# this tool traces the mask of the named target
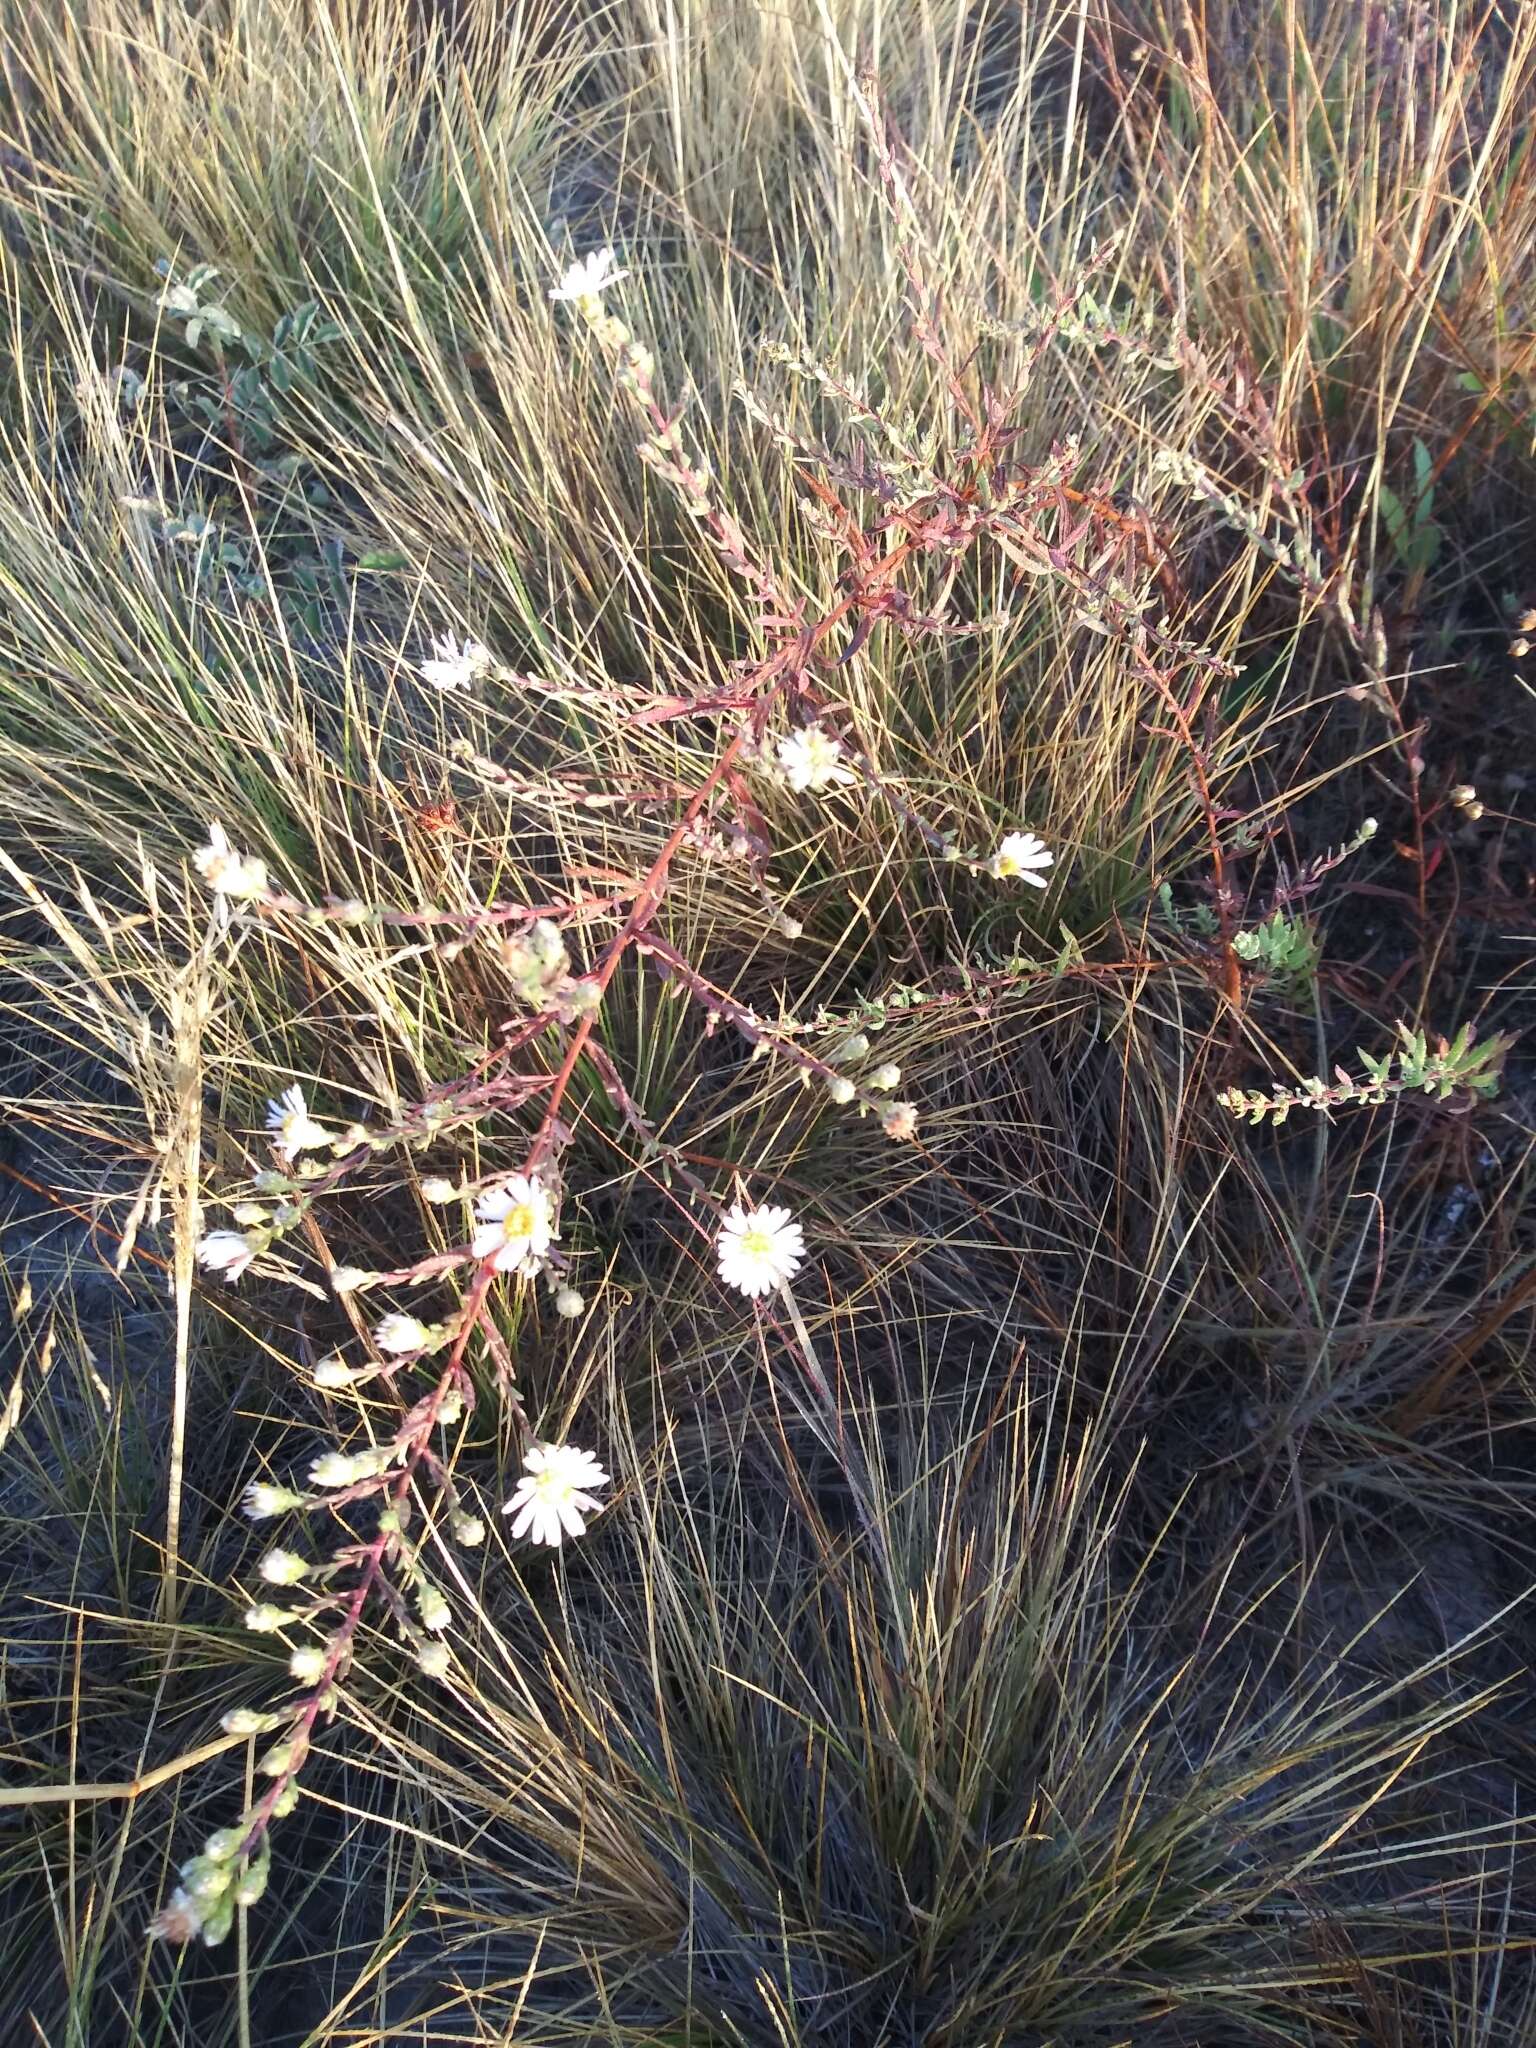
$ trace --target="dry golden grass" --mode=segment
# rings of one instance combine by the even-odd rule
[[[4,837],[11,1348],[0,1371],[0,1541],[6,1569],[1,2036],[79,2047],[401,2040],[1186,2048],[1517,2048],[1534,2025],[1527,1655],[1533,1087],[1519,1036],[1493,1101],[1408,1099],[1250,1132],[1219,1091],[1326,1075],[1410,1029],[1518,1033],[1529,1022],[1530,699],[1507,652],[1532,558],[1536,15],[1455,1],[614,0],[586,5],[0,3],[0,784]],[[388,1385],[323,1395],[308,1365],[363,1326],[318,1284],[329,1261],[393,1270],[464,1235],[422,1176],[516,1170],[547,1097],[513,1091],[431,1146],[399,1145],[280,1246],[288,1284],[203,1286],[193,1247],[262,1163],[262,1102],[296,1078],[331,1124],[394,1122],[495,1052],[516,1000],[500,943],[288,909],[223,921],[187,864],[215,818],[295,897],[422,910],[576,902],[662,874],[655,916],[618,952],[595,1035],[552,1025],[497,1068],[559,1103],[581,1321],[510,1285],[485,1298],[472,1418],[442,1439],[456,1485],[488,1509],[512,1483],[524,1429],[594,1445],[617,1481],[610,1510],[556,1563],[503,1540],[429,1552],[457,1613],[447,1680],[419,1673],[373,1603],[292,1815],[272,1830],[273,1886],[222,1948],[173,1951],[146,1938],[177,1864],[260,1793],[255,1746],[218,1723],[281,1693],[286,1650],[241,1628],[230,1582],[257,1583],[240,1488],[399,1426]],[[755,576],[826,634],[805,674],[875,775],[809,801],[744,761],[714,817],[762,840],[746,861],[679,833],[735,732],[712,698],[758,689],[771,741],[795,715]],[[712,495],[708,519],[650,463],[614,345],[548,292],[572,256],[610,242],[632,273],[606,302],[644,346]],[[755,1310],[717,1285],[707,1218],[739,1177],[801,1218],[814,1251],[790,1298]],[[830,1101],[820,1060],[870,1017],[921,1118],[914,1145]],[[418,666],[443,631],[484,641],[498,666],[471,696],[433,693]],[[1000,889],[982,858],[1020,824],[1056,851],[1047,891]],[[1235,945],[1281,911],[1320,958],[1295,976]],[[877,543],[910,607],[961,622],[943,636],[872,618]],[[975,522],[964,548],[916,531],[942,503]],[[589,966],[627,933],[622,914],[576,927]],[[766,1019],[780,1050],[752,1061],[730,1004]],[[977,464],[991,392],[1012,434]]]

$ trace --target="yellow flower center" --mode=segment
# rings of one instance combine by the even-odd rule
[[[535,1203],[524,1200],[508,1211],[503,1223],[504,1235],[508,1241],[524,1238],[530,1239],[534,1236],[538,1226],[538,1213]]]
[[[774,1247],[774,1240],[768,1232],[760,1228],[754,1228],[743,1233],[740,1242],[742,1252],[754,1259],[761,1259],[770,1256]]]
[[[1021,871],[1021,864],[1014,854],[999,854],[996,864],[997,873],[1002,877],[1014,877]]]

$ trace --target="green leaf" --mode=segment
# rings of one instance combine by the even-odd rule
[[[360,556],[356,565],[358,572],[381,573],[401,570],[410,566],[410,557],[402,552],[388,549],[371,551]]]
[[[1407,517],[1400,500],[1388,486],[1381,484],[1378,493],[1378,503],[1382,519],[1395,550],[1400,558],[1406,559],[1408,550],[1409,528]]]

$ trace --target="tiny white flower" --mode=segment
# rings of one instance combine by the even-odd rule
[[[484,1541],[485,1529],[483,1522],[477,1517],[461,1515],[454,1518],[451,1525],[454,1538],[465,1547],[475,1547]]]
[[[422,1626],[434,1634],[441,1634],[449,1627],[453,1619],[451,1607],[445,1597],[438,1588],[430,1584],[422,1584],[417,1593],[417,1610]]]
[[[339,1295],[345,1295],[369,1284],[376,1277],[369,1271],[351,1266],[339,1266],[331,1269],[328,1277],[333,1291]]]
[[[628,277],[631,272],[617,267],[613,249],[604,247],[590,253],[567,268],[557,285],[550,290],[549,297],[554,302],[577,302],[587,299],[594,299],[604,290]]]
[[[292,1652],[289,1661],[290,1676],[301,1683],[314,1684],[322,1678],[326,1668],[327,1654],[324,1648],[318,1645],[301,1645]]]
[[[333,1355],[317,1361],[313,1373],[313,1380],[316,1387],[327,1391],[337,1391],[350,1387],[356,1376],[355,1369],[339,1356]]]
[[[892,1063],[884,1063],[875,1069],[869,1076],[869,1086],[874,1090],[881,1092],[889,1092],[899,1084],[902,1075],[899,1065]]]
[[[802,1227],[793,1221],[788,1207],[762,1206],[749,1211],[738,1203],[728,1212],[717,1240],[718,1269],[722,1281],[750,1297],[765,1295],[794,1276],[802,1261],[805,1251]]]
[[[280,1724],[277,1718],[250,1708],[242,1707],[227,1711],[221,1718],[221,1727],[231,1735],[252,1736],[269,1732],[272,1727]],[[215,1837],[211,1836],[205,1846],[206,1853],[215,1854]],[[230,1830],[225,1833],[234,1836],[236,1847],[242,1838],[240,1830]]]
[[[222,1273],[227,1283],[233,1285],[251,1264],[257,1252],[257,1245],[248,1233],[226,1230],[214,1230],[203,1235],[196,1245],[196,1259],[205,1270]]]
[[[308,1475],[309,1484],[320,1488],[329,1489],[345,1487],[354,1483],[359,1476],[359,1468],[356,1460],[338,1451],[331,1451],[323,1454],[312,1463]]]
[[[778,742],[777,755],[780,768],[792,789],[798,792],[818,793],[835,784],[848,784],[855,781],[854,772],[841,760],[842,744],[817,723],[783,736]]]
[[[491,666],[492,658],[488,649],[480,642],[467,638],[460,642],[451,634],[432,640],[432,655],[418,664],[418,674],[431,686],[443,692],[469,688]]]
[[[894,1140],[901,1141],[914,1139],[917,1131],[918,1117],[916,1105],[905,1101],[892,1104],[882,1120],[882,1127],[886,1135]]]
[[[431,1176],[422,1180],[420,1190],[423,1197],[429,1204],[442,1205],[452,1202],[461,1191],[453,1181],[441,1176]]]
[[[571,1445],[534,1444],[524,1454],[524,1474],[501,1512],[514,1515],[511,1534],[517,1539],[530,1534],[534,1542],[556,1548],[566,1535],[579,1536],[585,1532],[586,1518],[599,1512],[603,1504],[595,1496],[595,1490],[609,1484],[609,1477],[590,1452]]]
[[[1002,880],[1018,879],[1043,890],[1048,884],[1040,871],[1053,865],[1055,857],[1035,835],[1026,830],[1006,834],[999,844],[990,864],[993,877]]]
[[[247,1487],[244,1499],[244,1511],[251,1520],[267,1519],[303,1505],[303,1497],[285,1487],[265,1482],[254,1482]]]
[[[259,1562],[258,1569],[260,1576],[270,1583],[283,1586],[291,1586],[303,1580],[311,1569],[310,1563],[296,1553],[279,1547],[267,1552]]]
[[[203,1925],[202,1909],[184,1887],[178,1886],[157,1914],[151,1925],[151,1935],[178,1945],[188,1943],[201,1932]]]
[[[854,1082],[846,1076],[834,1075],[827,1082],[827,1091],[833,1103],[841,1106],[853,1102],[857,1092]]]
[[[416,1318],[405,1313],[393,1312],[383,1318],[374,1331],[374,1340],[380,1349],[391,1354],[400,1355],[424,1349],[429,1341],[429,1333],[426,1326]]]
[[[309,1114],[302,1086],[294,1083],[280,1097],[267,1101],[266,1127],[274,1136],[274,1148],[282,1158],[291,1160],[304,1151],[329,1146],[332,1134]]]
[[[584,1298],[576,1288],[568,1285],[563,1285],[556,1290],[554,1297],[554,1305],[556,1312],[561,1318],[574,1320],[582,1316],[585,1309]]]
[[[260,1603],[247,1608],[244,1619],[246,1628],[257,1633],[274,1633],[288,1626],[292,1618],[287,1610],[270,1603]]]
[[[450,1667],[450,1653],[445,1643],[433,1641],[422,1643],[416,1651],[416,1663],[423,1674],[433,1677],[445,1677]]]
[[[528,1273],[538,1269],[556,1236],[553,1197],[536,1175],[518,1174],[498,1189],[487,1190],[476,1203],[476,1215],[481,1221],[472,1238],[471,1249],[478,1259],[489,1259],[496,1271]]]
[[[242,901],[266,894],[268,886],[268,876],[265,863],[257,857],[241,854],[233,848],[221,824],[215,822],[210,825],[208,842],[192,855],[194,868],[215,894]]]

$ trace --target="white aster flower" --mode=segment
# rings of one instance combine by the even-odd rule
[[[892,1104],[882,1120],[882,1127],[886,1135],[894,1140],[903,1141],[915,1139],[918,1125],[918,1113],[915,1105],[909,1102],[900,1101]]]
[[[556,1548],[566,1535],[579,1536],[585,1532],[586,1518],[600,1511],[603,1503],[596,1499],[594,1490],[609,1485],[609,1477],[590,1452],[571,1445],[532,1444],[524,1455],[524,1474],[501,1512],[514,1515],[511,1533],[515,1539],[530,1535],[534,1542]]]
[[[400,1355],[424,1349],[429,1341],[429,1333],[426,1326],[416,1318],[405,1313],[391,1312],[382,1319],[374,1331],[374,1340],[380,1349],[391,1354]]]
[[[244,900],[264,895],[268,887],[268,876],[265,863],[257,857],[241,854],[233,848],[221,824],[215,822],[210,825],[208,842],[193,854],[193,865],[211,890],[218,895]]]
[[[788,1207],[764,1206],[748,1211],[739,1202],[728,1212],[717,1240],[718,1269],[722,1281],[750,1297],[765,1295],[794,1276],[802,1261],[805,1249],[802,1227],[793,1222]]]
[[[444,692],[468,688],[491,666],[492,658],[488,649],[480,642],[466,637],[461,643],[452,634],[433,639],[431,656],[418,664],[418,674],[431,686]]]
[[[630,271],[617,267],[613,249],[605,246],[590,253],[567,268],[557,285],[550,290],[549,297],[554,302],[576,302],[597,298],[602,291],[628,277]]]
[[[334,1489],[352,1485],[361,1476],[358,1461],[339,1451],[328,1451],[315,1460],[309,1469],[308,1478],[310,1484],[319,1488]]]
[[[233,1285],[251,1264],[258,1249],[257,1244],[248,1233],[228,1230],[216,1230],[203,1234],[196,1246],[196,1260],[206,1271],[222,1273],[227,1283]]]
[[[777,755],[779,765],[791,788],[798,792],[818,793],[835,784],[850,784],[856,779],[852,771],[842,760],[842,744],[817,723],[783,736],[778,742]]]
[[[445,1597],[437,1587],[425,1583],[420,1586],[417,1595],[417,1610],[422,1626],[433,1634],[442,1634],[450,1625],[453,1618],[451,1607]]]
[[[203,1930],[203,1911],[184,1887],[178,1886],[156,1915],[151,1925],[151,1935],[177,1945],[188,1943]]]
[[[248,1737],[267,1733],[281,1724],[281,1716],[266,1714],[247,1707],[240,1707],[228,1711],[221,1716],[220,1726],[229,1734]],[[211,1835],[204,1847],[208,1853],[215,1853],[215,1837]],[[236,1846],[242,1837],[240,1830],[228,1830],[225,1834],[232,1835]]]
[[[993,877],[1000,880],[1018,879],[1043,890],[1047,885],[1044,875],[1040,871],[1054,864],[1054,856],[1035,835],[1025,830],[1006,834],[999,844],[990,864]]]
[[[471,1249],[478,1259],[489,1259],[496,1271],[529,1273],[538,1269],[555,1238],[553,1197],[536,1175],[518,1174],[502,1187],[484,1192],[475,1205],[480,1224],[473,1235]]]
[[[329,1146],[332,1133],[310,1116],[302,1087],[295,1083],[275,1099],[268,1099],[265,1126],[273,1135],[274,1148],[282,1158],[291,1160],[304,1151]]]
[[[247,1487],[244,1499],[244,1511],[251,1520],[268,1519],[303,1505],[303,1497],[287,1488],[267,1482],[253,1482]]]
[[[297,1584],[305,1578],[311,1569],[310,1563],[299,1555],[283,1548],[275,1548],[263,1556],[258,1565],[259,1575],[269,1583],[285,1586]]]

